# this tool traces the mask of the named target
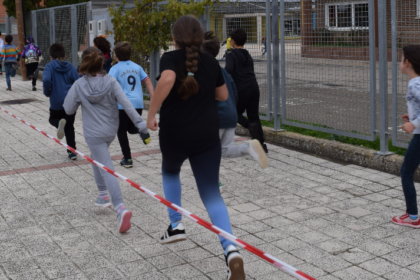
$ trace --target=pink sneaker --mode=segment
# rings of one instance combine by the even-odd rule
[[[406,226],[414,228],[420,228],[420,217],[414,220],[410,218],[408,214],[407,213],[401,216],[400,217],[396,216],[392,218],[392,222],[393,222],[399,225]]]

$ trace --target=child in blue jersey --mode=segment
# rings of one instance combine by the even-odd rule
[[[142,67],[130,60],[131,54],[131,45],[127,42],[120,42],[114,47],[115,58],[118,63],[112,67],[108,74],[117,79],[123,90],[134,107],[139,114],[142,115],[143,105],[143,97],[142,84],[145,84],[151,98],[153,97],[154,91],[152,83]],[[121,106],[119,103],[119,120],[118,137],[122,152],[124,157],[121,162],[121,166],[132,169],[133,165],[127,132],[131,134],[138,134],[137,129]]]

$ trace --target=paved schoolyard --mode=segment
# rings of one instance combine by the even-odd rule
[[[97,192],[90,165],[85,161],[68,162],[64,148],[0,111],[0,279],[203,279],[225,279],[226,273],[222,250],[216,235],[184,218],[189,240],[164,247],[157,240],[168,226],[167,212],[164,206],[125,183],[121,183],[126,205],[133,212],[132,229],[126,234],[118,234],[116,214],[112,209],[98,209],[93,205]],[[420,231],[390,224],[391,216],[405,213],[399,177],[352,165],[344,165],[269,144],[270,167],[263,171],[249,158],[222,160],[221,179],[225,187],[223,196],[228,206],[236,236],[320,280],[384,279],[401,280],[420,279]],[[152,133],[152,145],[144,146],[137,136],[130,136],[135,160],[134,169],[123,169],[117,165],[121,153],[117,140],[110,148],[117,171],[157,193],[162,194],[160,167],[161,157],[156,133]],[[0,102],[18,99],[35,99],[27,104],[0,106],[51,134],[56,131],[48,123],[48,100],[40,92],[30,92],[30,82],[21,82],[18,77],[12,80],[14,92],[6,92],[4,78],[0,78]],[[246,265],[247,280],[294,279],[273,266],[242,250]],[[189,164],[185,163],[182,171],[183,193],[183,207],[191,212],[208,220],[208,216],[199,198]],[[81,116],[79,111],[76,123],[78,149],[88,154],[88,149],[83,139]]]

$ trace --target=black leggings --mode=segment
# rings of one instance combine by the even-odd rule
[[[39,63],[30,63],[25,65],[27,73],[27,76],[29,76],[33,75],[36,70],[38,67]],[[35,86],[36,86],[36,80],[37,80],[35,76],[32,80],[32,85]]]
[[[65,111],[66,110],[54,110],[50,109],[50,116],[49,120],[50,124],[57,128],[58,128],[59,122],[62,118],[66,120],[66,124],[64,130],[64,131],[66,138],[67,144],[71,147],[75,149],[76,149],[75,134],[74,123],[76,114],[71,115],[67,115]]]
[[[127,132],[131,131],[132,132],[136,131],[137,133],[137,129],[128,116],[124,110],[119,110],[119,123],[118,134],[117,134],[120,145],[123,155],[125,159],[131,159],[131,151],[127,134]],[[142,115],[142,110],[144,109],[136,109],[140,116]]]
[[[238,116],[238,123],[244,127],[248,129],[250,128],[250,123],[254,123],[257,128],[258,134],[257,132],[258,137],[252,138],[259,140],[262,146],[264,143],[264,139],[263,132],[259,117],[259,100],[260,96],[259,87],[256,81],[248,87],[243,90],[239,91],[238,92],[237,112]],[[246,111],[248,119],[242,115]]]

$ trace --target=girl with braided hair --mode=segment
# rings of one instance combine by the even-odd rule
[[[227,232],[232,233],[231,226],[227,209],[219,190],[219,173],[221,158],[221,145],[219,135],[219,119],[216,106],[216,100],[225,101],[228,97],[228,93],[220,66],[213,56],[200,51],[204,40],[203,30],[198,20],[192,16],[183,16],[176,21],[173,27],[172,34],[176,50],[163,54],[160,63],[160,74],[154,97],[151,102],[148,114],[148,129],[157,130],[158,126],[155,116],[160,106],[159,138],[162,155],[162,165],[163,187],[166,199],[177,205],[181,206],[181,190],[180,173],[182,164],[188,159],[192,169],[200,196],[214,225]],[[225,253],[229,280],[245,280],[243,260],[233,243],[220,236],[221,243]],[[165,244],[186,240],[185,228],[181,222],[182,215],[168,207],[170,222],[169,228],[161,238],[160,243]]]

